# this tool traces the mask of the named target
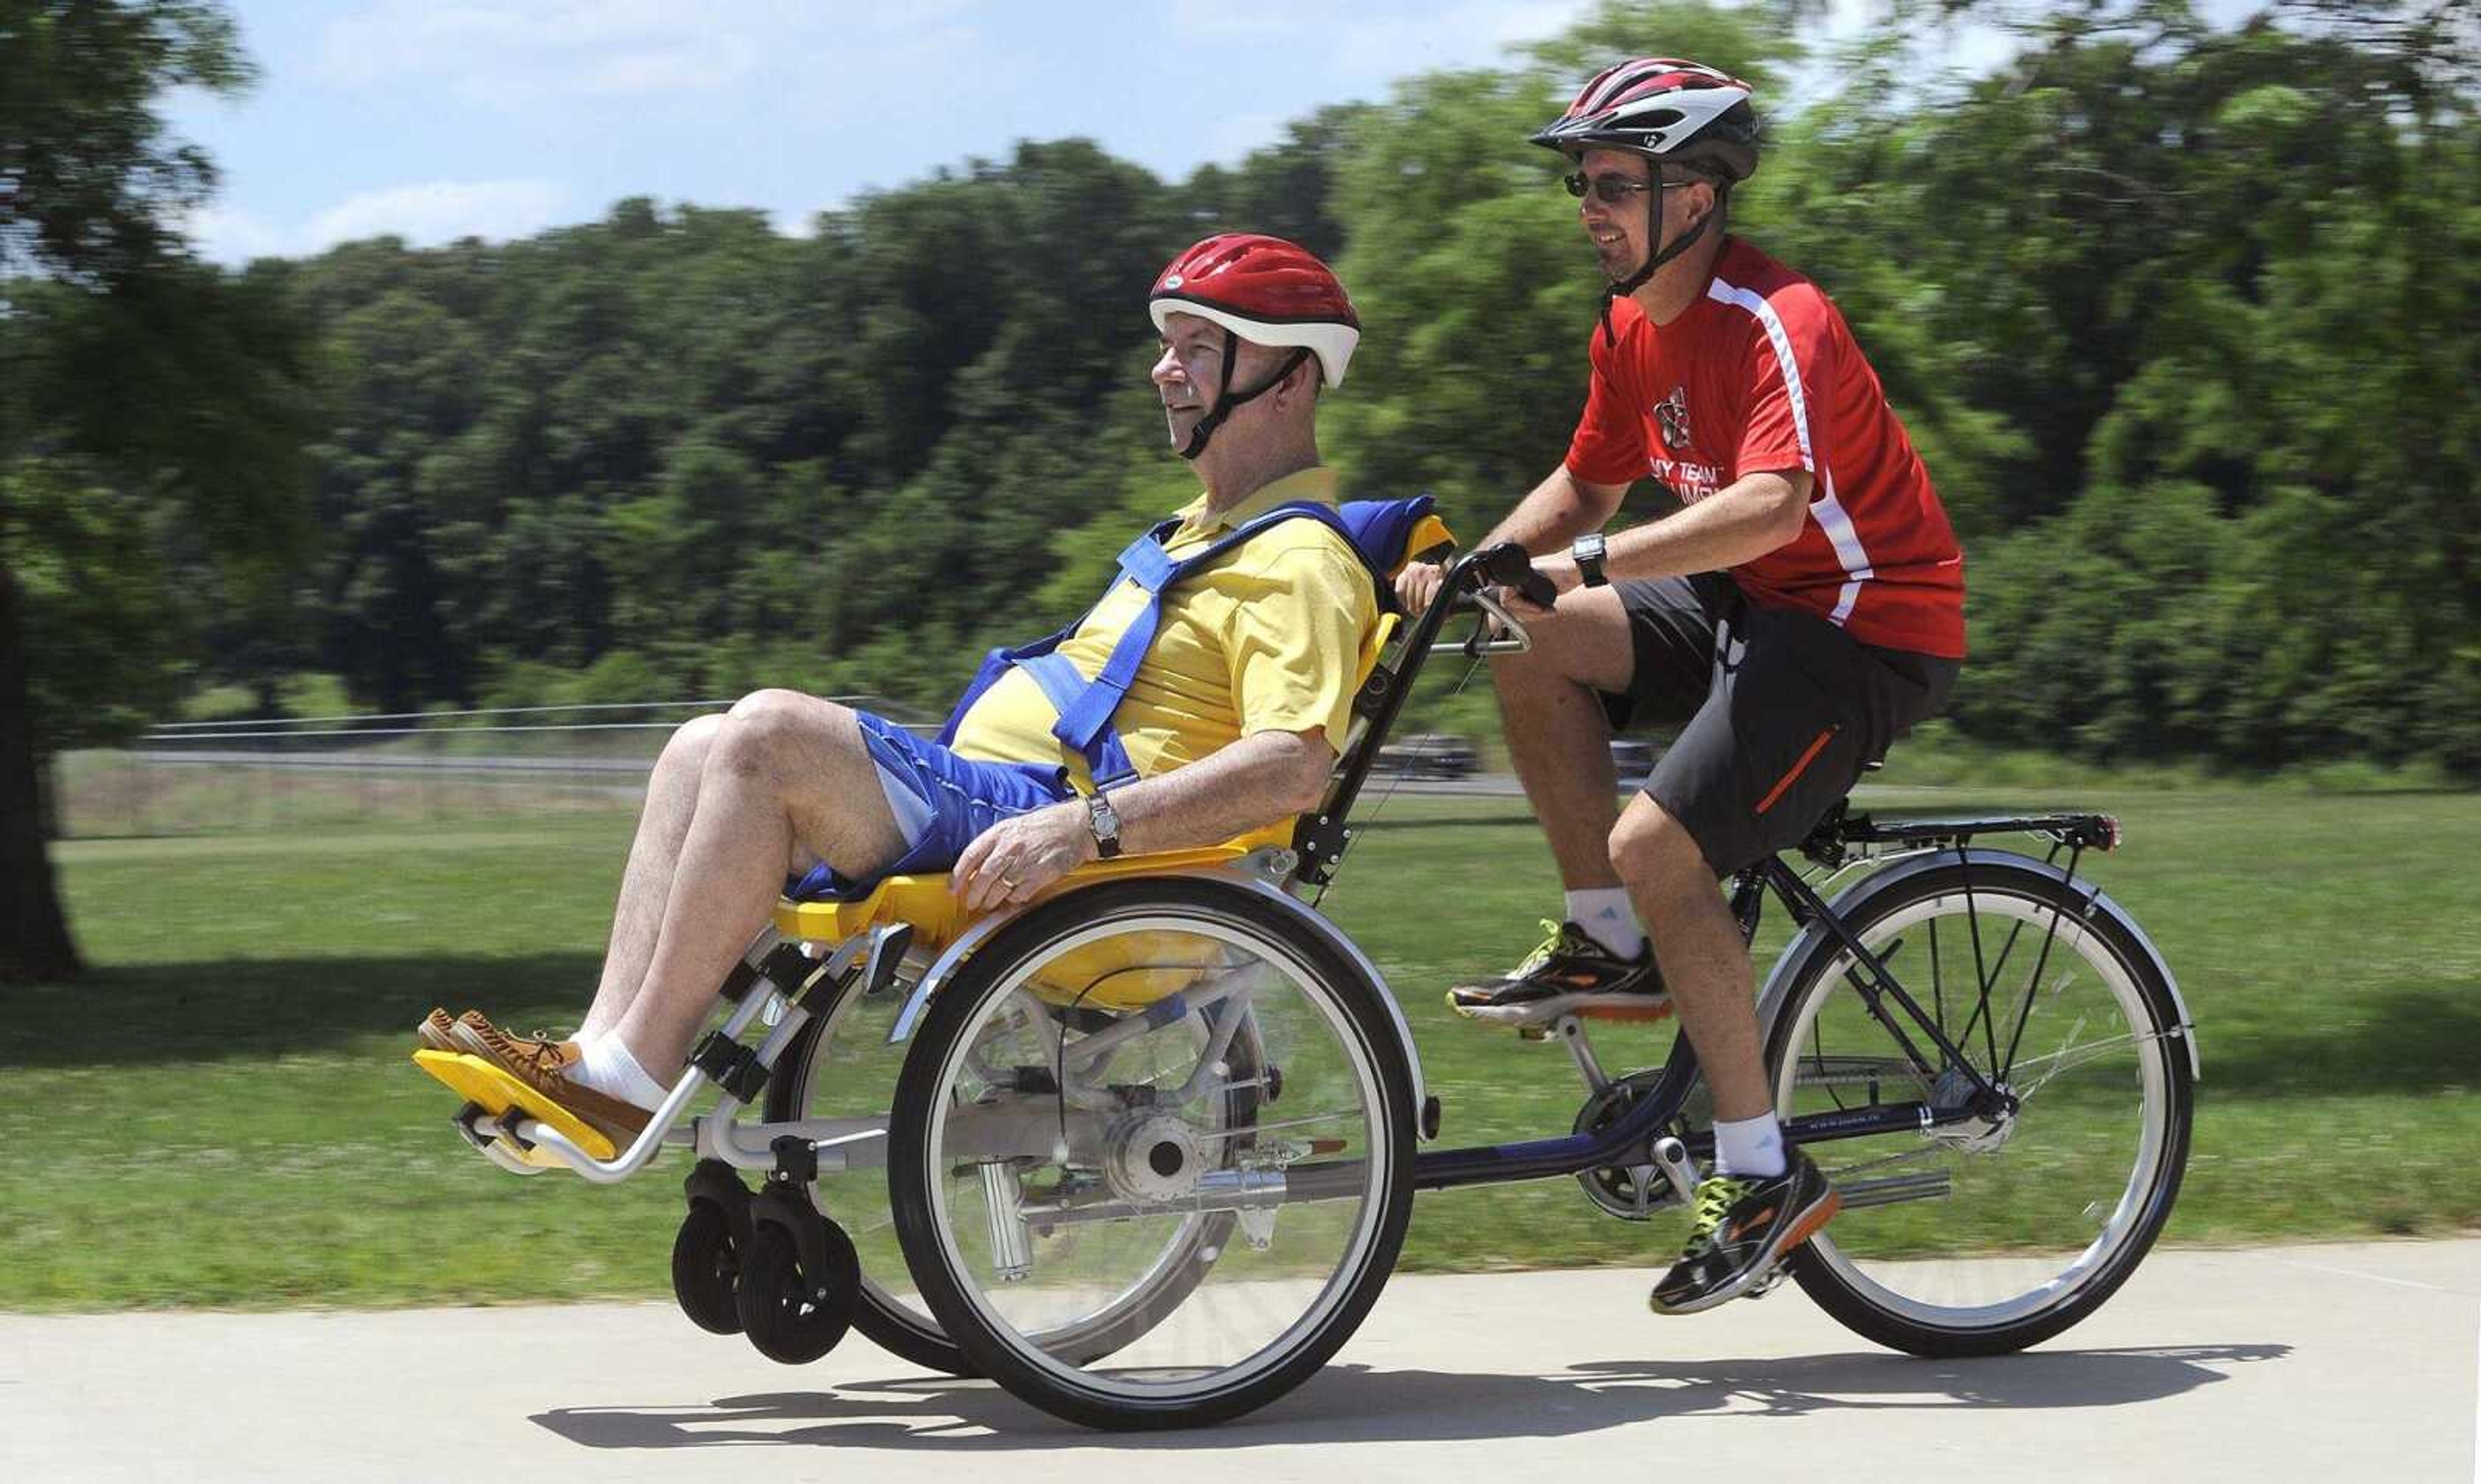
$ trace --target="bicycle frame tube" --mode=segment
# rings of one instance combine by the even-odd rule
[[[1845,972],[1871,1015],[1924,1077],[1935,1077],[1947,1067],[1962,1071],[1979,1096],[1999,1097],[1998,1089],[1945,1034],[1935,1019],[1927,1015],[1860,940],[1797,873],[1777,857],[1762,865],[1767,885],[1783,898],[1797,920],[1821,924],[1838,944],[1856,959],[1856,968]],[[1937,1066],[1927,1061],[1881,1002],[1890,996],[1946,1059]],[[1976,988],[1985,1003],[1990,993],[1986,976]]]

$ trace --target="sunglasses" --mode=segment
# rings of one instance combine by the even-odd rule
[[[1620,205],[1632,196],[1656,189],[1655,182],[1632,179],[1613,172],[1590,177],[1580,171],[1562,176],[1568,194],[1580,199],[1590,193],[1604,204]],[[1667,183],[1672,186],[1683,186],[1692,182],[1676,178]]]

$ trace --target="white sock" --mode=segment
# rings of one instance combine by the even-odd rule
[[[606,1034],[585,1044],[580,1061],[565,1074],[571,1080],[650,1111],[660,1106],[669,1090],[655,1080],[640,1064],[617,1034]]]
[[[1573,890],[1565,892],[1566,919],[1579,926],[1609,951],[1622,958],[1632,958],[1643,950],[1647,940],[1624,887]]]
[[[1770,1113],[1744,1120],[1717,1120],[1714,1126],[1716,1156],[1715,1173],[1759,1178],[1771,1178],[1783,1175],[1788,1170],[1788,1160],[1777,1119]]]

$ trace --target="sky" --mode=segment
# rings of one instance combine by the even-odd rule
[[[1555,34],[1590,10],[1590,0],[1158,0],[1153,5],[930,0],[240,0],[230,5],[261,80],[237,101],[182,93],[165,111],[174,132],[205,146],[222,171],[222,191],[189,225],[203,253],[218,262],[312,254],[342,241],[392,232],[423,247],[473,234],[497,241],[600,217],[624,195],[764,210],[788,233],[868,187],[897,187],[970,157],[1004,158],[1018,139],[1084,136],[1169,179],[1280,139],[1285,124],[1327,103],[1385,97],[1391,80],[1442,67],[1500,65],[1510,45]],[[1987,66],[2004,44],[1988,33],[1960,39],[1949,58]],[[1827,34],[1850,34],[1868,0],[1836,0]]]

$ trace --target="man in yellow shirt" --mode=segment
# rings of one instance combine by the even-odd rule
[[[1060,738],[1073,719],[1048,690],[1091,685],[1152,603],[1134,582],[1122,581],[1056,647],[1074,673],[1009,665],[964,706],[942,745],[870,715],[791,690],[766,690],[676,731],[655,767],[621,890],[602,978],[584,1027],[566,1043],[509,1038],[474,1012],[455,1021],[435,1010],[420,1031],[427,1043],[495,1059],[620,1143],[636,1137],[676,1076],[726,974],[770,916],[789,872],[805,888],[857,891],[885,874],[951,870],[956,895],[976,910],[1025,900],[1078,865],[1101,856],[1218,844],[1316,807],[1346,732],[1360,654],[1376,628],[1377,595],[1369,570],[1345,536],[1321,518],[1283,518],[1162,593],[1158,625],[1120,692],[1107,689],[1097,710],[1135,775],[1128,782]],[[1280,239],[1229,233],[1193,245],[1160,274],[1149,301],[1162,348],[1152,371],[1173,447],[1194,465],[1204,491],[1162,536],[1162,557],[1177,561],[1285,504],[1334,505],[1334,475],[1320,466],[1314,423],[1319,386],[1340,384],[1359,330],[1342,285],[1318,258]]]

